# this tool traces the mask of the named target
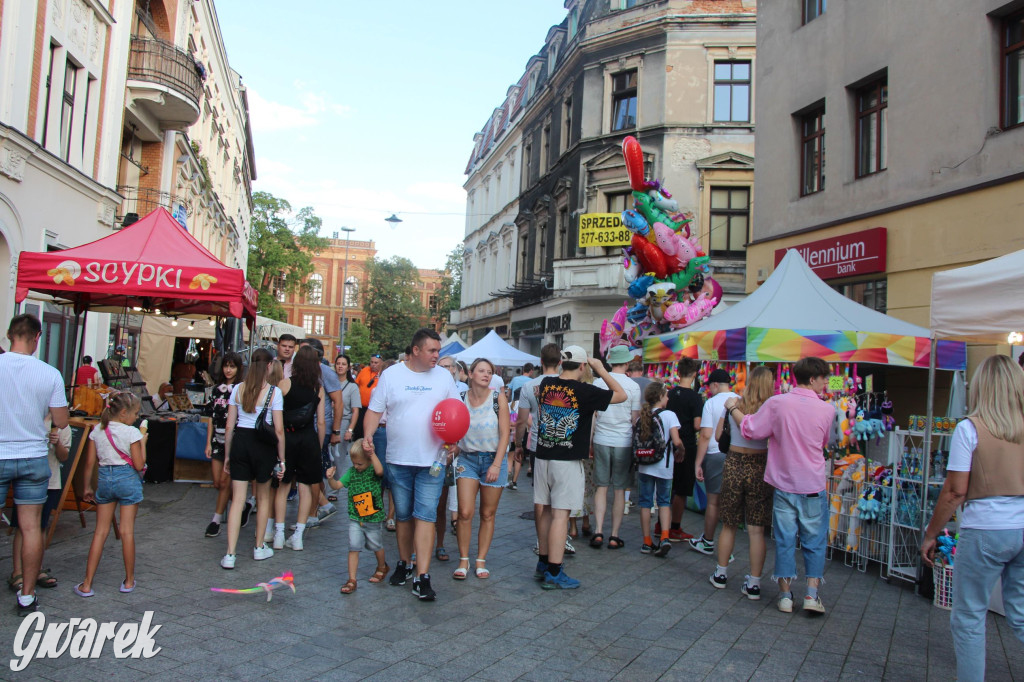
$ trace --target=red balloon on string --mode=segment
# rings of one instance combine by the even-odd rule
[[[435,407],[432,417],[432,425],[435,432],[445,443],[452,444],[456,443],[467,433],[470,423],[470,416],[468,408],[460,399],[450,398],[442,401]]]

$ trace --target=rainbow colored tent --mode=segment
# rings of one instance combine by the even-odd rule
[[[831,362],[856,362],[928,368],[931,342],[929,330],[883,314],[856,303],[831,288],[814,273],[796,251],[790,250],[768,280],[741,302],[718,314],[696,323],[681,331],[649,338],[644,341],[644,362],[649,363],[671,362],[682,357],[733,362],[792,362],[811,354]],[[966,368],[966,350],[964,342],[939,341],[936,367],[953,371]]]

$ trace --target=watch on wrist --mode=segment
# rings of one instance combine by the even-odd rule
[[[332,430],[331,433],[331,435],[340,435],[342,431],[338,430]]]

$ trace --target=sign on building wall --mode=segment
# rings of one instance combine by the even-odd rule
[[[183,228],[187,230],[187,212],[186,207],[182,204],[176,204],[173,209],[172,216],[181,226]]]
[[[578,246],[582,248],[591,247],[614,247],[627,246],[631,243],[632,233],[626,228],[622,222],[620,214],[608,213],[590,213],[579,216],[579,241]]]
[[[824,280],[882,272],[886,272],[887,228],[878,227],[872,229],[775,250],[775,266],[779,265],[788,250],[796,250],[814,272]]]

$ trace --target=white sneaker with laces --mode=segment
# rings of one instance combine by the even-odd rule
[[[303,542],[303,536],[297,533],[293,533],[287,540],[285,543],[286,546],[296,551],[301,551],[304,549]]]
[[[793,602],[792,598],[788,597],[780,597],[778,601],[778,611],[785,613],[792,613],[793,609]]]
[[[275,531],[272,540],[273,549],[283,549],[285,542],[285,535],[283,530],[279,531]]]
[[[227,554],[221,559],[220,563],[221,567],[228,570],[234,569],[236,561],[236,555],[232,554]]]
[[[259,561],[271,558],[274,554],[273,550],[265,544],[260,547],[253,549],[253,557],[255,561]]]
[[[805,596],[803,603],[803,610],[824,614],[825,612],[825,608],[820,598],[821,597],[815,597]]]

